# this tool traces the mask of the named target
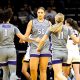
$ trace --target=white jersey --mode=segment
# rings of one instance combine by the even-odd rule
[[[67,45],[68,53],[68,58],[67,63],[70,64],[73,62],[80,62],[80,61],[79,48],[77,43],[76,45],[68,35]],[[78,32],[75,30],[74,29],[74,33],[77,37],[78,36]]]
[[[79,50],[78,45],[79,44],[75,44],[72,39],[68,36],[67,45],[67,49],[70,50]],[[74,35],[78,36],[78,33],[75,29],[74,31]]]

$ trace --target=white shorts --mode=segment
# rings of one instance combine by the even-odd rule
[[[68,50],[68,58],[67,63],[70,64],[73,62],[80,62],[80,58],[79,51],[72,50]]]
[[[72,45],[72,43],[70,43],[67,45],[68,51],[68,58],[67,63],[70,64],[74,62],[80,62],[80,57],[78,45]]]
[[[30,59],[30,46],[29,46],[26,51],[26,53],[23,59],[23,61],[29,61]]]

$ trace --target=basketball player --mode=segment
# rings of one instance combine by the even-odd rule
[[[3,67],[3,74],[6,74],[4,75],[3,76],[3,80],[9,80],[10,77],[10,80],[16,80],[17,79],[16,72],[16,51],[14,43],[14,36],[16,35],[23,40],[25,40],[25,36],[20,33],[19,29],[15,26],[9,23],[9,22],[11,18],[13,13],[11,9],[6,9],[5,11],[4,9],[2,16],[3,14],[3,22],[4,23],[0,24],[0,66]],[[10,76],[8,79],[9,73],[10,71]]]
[[[76,79],[76,80],[80,80],[79,66],[80,62],[80,57],[78,44],[75,44],[69,36],[68,37],[67,45],[68,53],[68,58],[67,63],[68,65],[71,64],[73,65],[74,72]],[[69,27],[73,28],[73,32],[76,37],[80,36],[79,35],[78,31],[79,31],[77,22],[74,20],[70,18],[68,18],[67,20],[66,18],[65,24],[68,28]],[[67,76],[65,77],[68,77],[68,75],[70,72],[70,66],[66,66],[66,69],[64,66],[64,69],[65,73],[63,73]],[[75,29],[76,29],[76,30],[75,31]],[[65,62],[65,64],[66,64],[66,63]]]
[[[39,43],[36,42],[32,42],[30,46],[30,68],[31,76],[32,80],[37,80],[37,76],[38,64],[40,64],[39,68],[40,66],[40,80],[46,80],[47,76],[46,78],[46,72],[48,63],[48,59],[51,55],[49,49],[49,41],[48,39],[45,45],[43,50],[39,53],[38,53],[36,49],[37,48],[37,44]],[[37,18],[32,20],[29,22],[27,27],[26,34],[25,34],[27,38],[30,34],[31,33],[32,33],[31,36],[31,38],[37,38],[38,42],[39,42],[42,37],[46,31],[47,29],[51,24],[49,21],[44,19],[45,13],[45,9],[42,7],[40,7],[37,12]]]
[[[79,38],[78,38],[74,35],[73,34],[73,30],[70,28],[66,27],[62,24],[61,26],[57,27],[55,25],[60,24],[58,23],[63,23],[64,19],[64,15],[62,13],[58,13],[55,17],[55,23],[57,24],[53,25],[52,28],[48,28],[48,29],[43,37],[40,42],[38,46],[37,51],[40,51],[41,50],[43,45],[45,45],[44,42],[45,44],[46,40],[51,33],[52,41],[52,47],[53,45],[52,54],[52,66],[54,71],[54,75],[55,79],[53,80],[67,80],[67,78],[63,75],[62,70],[62,63],[67,61],[68,52],[66,46],[67,41],[68,37],[68,34],[72,39],[72,40],[76,42],[77,44],[79,42]],[[57,28],[55,29],[54,30],[55,27]]]

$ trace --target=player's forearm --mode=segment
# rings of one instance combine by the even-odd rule
[[[35,38],[30,38],[25,35],[24,35],[20,33],[16,35],[20,38],[21,42],[20,40],[21,44],[23,42],[31,42],[35,41]]]
[[[28,42],[35,42],[39,43],[41,39],[39,37],[35,38],[30,38],[25,36],[25,41]]]
[[[37,48],[37,51],[42,49],[43,46],[48,38],[48,35],[44,35],[42,39],[40,41]]]
[[[25,41],[28,42],[34,42],[35,40],[35,38],[33,38],[25,37]]]
[[[18,32],[17,37],[21,39],[21,40],[25,40],[25,36],[23,34],[19,33]]]
[[[41,51],[42,48],[45,42],[46,41],[40,41],[40,42],[37,47],[37,51]]]

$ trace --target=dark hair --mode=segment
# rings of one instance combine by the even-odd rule
[[[3,21],[3,11],[4,10],[0,9],[0,23],[4,22]]]
[[[43,7],[39,7],[38,10],[40,9],[44,10],[45,13],[45,8]]]
[[[73,19],[72,18],[68,18],[65,20],[68,24],[69,23],[70,26],[73,26]]]
[[[65,20],[67,21],[65,22],[69,23],[69,24],[72,28],[78,30],[76,31],[80,31],[79,28],[77,21],[76,21],[71,18],[69,18]]]
[[[6,23],[10,18],[11,20],[11,18],[13,14],[13,12],[11,8],[7,8],[9,9],[4,10],[3,15],[3,21]]]

